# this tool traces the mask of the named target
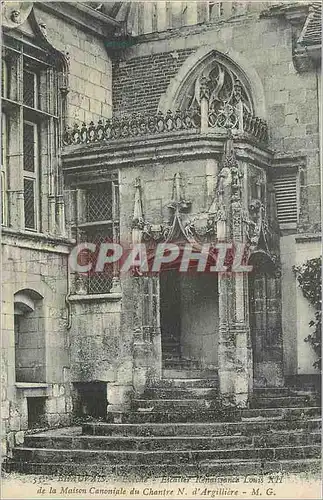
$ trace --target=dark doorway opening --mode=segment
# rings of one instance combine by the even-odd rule
[[[41,428],[46,427],[47,422],[46,421],[45,397],[31,397],[27,399],[28,423],[28,428],[30,429]]]
[[[168,270],[160,274],[160,314],[161,332],[162,364],[164,369],[192,371],[193,370],[217,370],[218,362],[218,342],[219,310],[218,281],[215,273],[203,273],[192,270],[186,274],[175,270]]]
[[[104,382],[90,382],[88,383],[75,383],[74,388],[76,389],[74,401],[74,409],[76,416],[81,417],[88,416],[94,418],[100,418],[105,419],[107,415],[107,384]]]

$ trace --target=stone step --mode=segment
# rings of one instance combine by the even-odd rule
[[[219,436],[216,437],[212,436],[164,436],[154,437],[148,436],[144,437],[136,436],[91,436],[87,435],[75,436],[64,435],[56,436],[51,435],[50,431],[46,433],[39,433],[25,437],[24,447],[31,448],[78,449],[91,450],[119,450],[124,451],[133,450],[142,451],[165,450],[179,451],[186,450],[202,450],[223,448],[227,449],[231,448],[270,447],[277,447],[285,445],[295,445],[297,446],[315,444],[319,444],[321,439],[321,435],[319,431],[314,432],[302,431],[291,431],[271,432],[260,435],[247,436],[243,435]]]
[[[165,381],[157,386],[152,386],[146,389],[143,395],[142,399],[192,399],[197,398],[216,399],[219,397],[218,384],[216,380],[196,379],[191,380],[181,379]],[[258,408],[262,408],[305,406],[319,404],[319,398],[315,393],[307,392],[300,393],[287,388],[282,389],[275,389],[263,391],[264,390],[256,390],[251,403],[251,407]]]
[[[113,422],[125,424],[130,423],[136,424],[155,423],[171,423],[185,422],[189,421],[194,423],[197,422],[223,421],[224,420],[221,413],[199,408],[183,408],[183,407],[176,410],[161,410],[157,411],[153,409],[148,408],[135,411],[130,411],[126,413],[109,413],[107,419],[108,422]],[[232,414],[229,418],[235,420],[234,416]]]
[[[297,430],[310,432],[319,431],[321,428],[321,418],[310,418],[299,420],[265,419],[249,420],[237,422],[208,423],[163,423],[121,424],[97,423],[87,423],[82,426],[82,433],[86,435],[105,436],[205,436],[248,435],[271,431],[276,432],[283,430]]]
[[[170,380],[177,379],[210,379],[214,378],[214,379],[218,380],[217,372],[212,370],[201,370],[173,369],[163,368],[162,375],[163,379],[172,379]]]
[[[143,397],[149,399],[199,399],[203,398],[210,399],[214,399],[218,398],[218,389],[210,387],[174,387],[168,388],[156,387],[152,387],[145,390]]]
[[[257,387],[253,389],[253,392],[254,396],[272,397],[284,395],[287,395],[291,393],[291,388],[289,387]]]
[[[248,474],[259,475],[273,473],[290,473],[305,472],[313,474],[321,472],[321,460],[315,459],[303,459],[272,461],[256,460],[238,460],[231,459],[227,460],[210,460],[196,464],[189,463],[173,464],[151,464],[147,465],[125,464],[112,464],[62,463],[57,461],[51,462],[44,462],[18,461],[12,460],[5,465],[7,472],[14,471],[23,473],[49,475],[57,474],[72,475],[81,475],[90,480],[95,476],[102,475],[102,477],[120,477],[132,480],[136,479],[140,481],[162,476],[169,477],[182,476],[188,478],[204,477],[220,475],[232,475],[233,469],[235,475],[244,475]]]
[[[132,403],[132,410],[166,411],[165,412],[177,411],[180,409],[188,410],[193,408],[195,412],[197,409],[218,410],[218,396],[211,397],[210,393],[205,395],[201,394],[199,398],[193,397],[189,397],[190,393],[186,394],[188,396],[183,398],[184,393],[178,398],[172,397],[167,399],[167,391],[164,398],[150,398],[134,399]],[[285,408],[289,409],[294,408],[298,409],[302,408],[313,407],[317,401],[310,400],[308,396],[288,396],[281,398],[258,398],[251,402],[250,409],[270,411],[276,409],[280,411]],[[171,390],[168,394],[171,397]]]
[[[303,390],[299,390],[292,387],[266,387],[262,388],[253,388],[253,397],[272,397],[295,396],[307,396],[311,397],[315,396],[318,397],[319,395],[316,391]]]
[[[189,388],[213,388],[217,389],[219,380],[217,375],[214,375],[213,378],[185,378],[161,379],[158,383],[158,385],[153,385],[152,388]]]
[[[253,398],[251,403],[251,407],[256,408],[272,408],[291,407],[295,407],[312,406],[316,404],[316,397],[312,395],[313,396],[307,395],[303,395],[301,396],[293,396],[271,397],[261,397]]]
[[[168,357],[170,358],[163,359],[163,365],[164,369],[177,370],[201,370],[201,363],[198,361],[189,360],[185,360],[180,358],[176,359],[175,357]]]
[[[107,420],[111,422],[123,423],[154,423],[187,422],[214,422],[233,421],[275,418],[278,419],[293,419],[306,418],[320,415],[321,407],[287,408],[260,408],[254,409],[230,410],[208,409],[204,400],[195,399],[193,405],[190,404],[190,400],[177,400],[187,404],[177,405],[178,403],[167,406],[167,404],[162,405],[162,400],[158,402],[156,406],[148,406],[135,411],[130,411],[126,413],[108,413]],[[200,407],[195,403],[200,402]]]
[[[265,433],[258,435],[252,436],[252,442],[255,447],[262,447],[266,448],[270,447],[277,447],[289,445],[289,446],[293,445],[297,446],[314,444],[316,445],[321,443],[321,432],[318,431],[314,432],[310,432],[298,430],[294,432],[289,430],[288,431],[276,432]]]
[[[253,441],[251,437],[241,436],[220,436],[216,437],[206,436],[183,436],[179,437],[173,436],[148,437],[106,436],[84,436],[72,437],[68,436],[52,437],[44,435],[33,435],[25,438],[24,446],[31,448],[79,449],[90,450],[117,450],[126,451],[130,450],[135,451],[171,450],[175,451],[201,449],[210,449],[240,447],[249,447],[253,445]],[[300,444],[308,444],[304,434],[303,440]]]
[[[282,460],[291,459],[320,458],[321,446],[317,445],[304,445],[302,446],[285,446],[273,448],[242,448],[190,450],[157,450],[151,451],[111,450],[107,451],[103,450],[66,449],[19,447],[13,448],[13,457],[15,461],[30,461],[35,463],[48,462],[55,462],[59,456],[61,464],[71,462],[80,463],[110,463],[117,464],[126,463],[131,464],[186,463],[192,463],[206,460],[247,459]]]
[[[286,419],[305,418],[321,415],[321,407],[317,406],[309,406],[307,407],[294,407],[272,408],[264,408],[242,409],[241,412],[241,419],[267,418],[282,418]]]
[[[132,403],[132,407],[134,410],[138,410],[142,409],[154,411],[177,411],[181,409],[188,409],[192,408],[197,409],[208,409],[216,405],[216,401],[212,400],[208,400],[204,398],[196,398],[192,399],[186,398],[187,399],[182,398],[178,399],[134,399]]]

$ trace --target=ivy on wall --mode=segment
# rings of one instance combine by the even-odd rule
[[[306,263],[300,266],[294,266],[294,270],[296,274],[299,285],[302,290],[304,296],[313,306],[315,310],[314,319],[309,322],[309,326],[315,329],[304,339],[311,344],[318,358],[313,364],[314,367],[321,369],[322,360],[321,343],[322,339],[321,330],[322,313],[321,308],[321,271],[322,261],[321,256],[317,258],[309,259]]]

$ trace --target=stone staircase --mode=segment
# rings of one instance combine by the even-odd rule
[[[14,448],[13,457],[7,464],[7,469],[37,474],[96,474],[129,476],[138,478],[167,475],[180,476],[202,476],[249,474],[289,471],[320,471],[321,433],[320,405],[315,393],[294,391],[288,388],[274,389],[256,389],[249,409],[220,409],[217,388],[219,382],[215,379],[175,379],[147,389],[142,398],[134,400],[131,411],[111,417],[115,422],[96,422],[86,423],[81,427],[50,430],[27,435],[23,445]]]

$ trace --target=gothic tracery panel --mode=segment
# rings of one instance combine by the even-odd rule
[[[208,127],[219,127],[238,128],[239,122],[240,114],[249,115],[253,114],[251,99],[246,88],[236,74],[222,63],[218,61],[212,61],[195,79],[189,88],[183,101],[182,108],[193,110],[200,115],[201,99],[206,96],[208,100]]]

